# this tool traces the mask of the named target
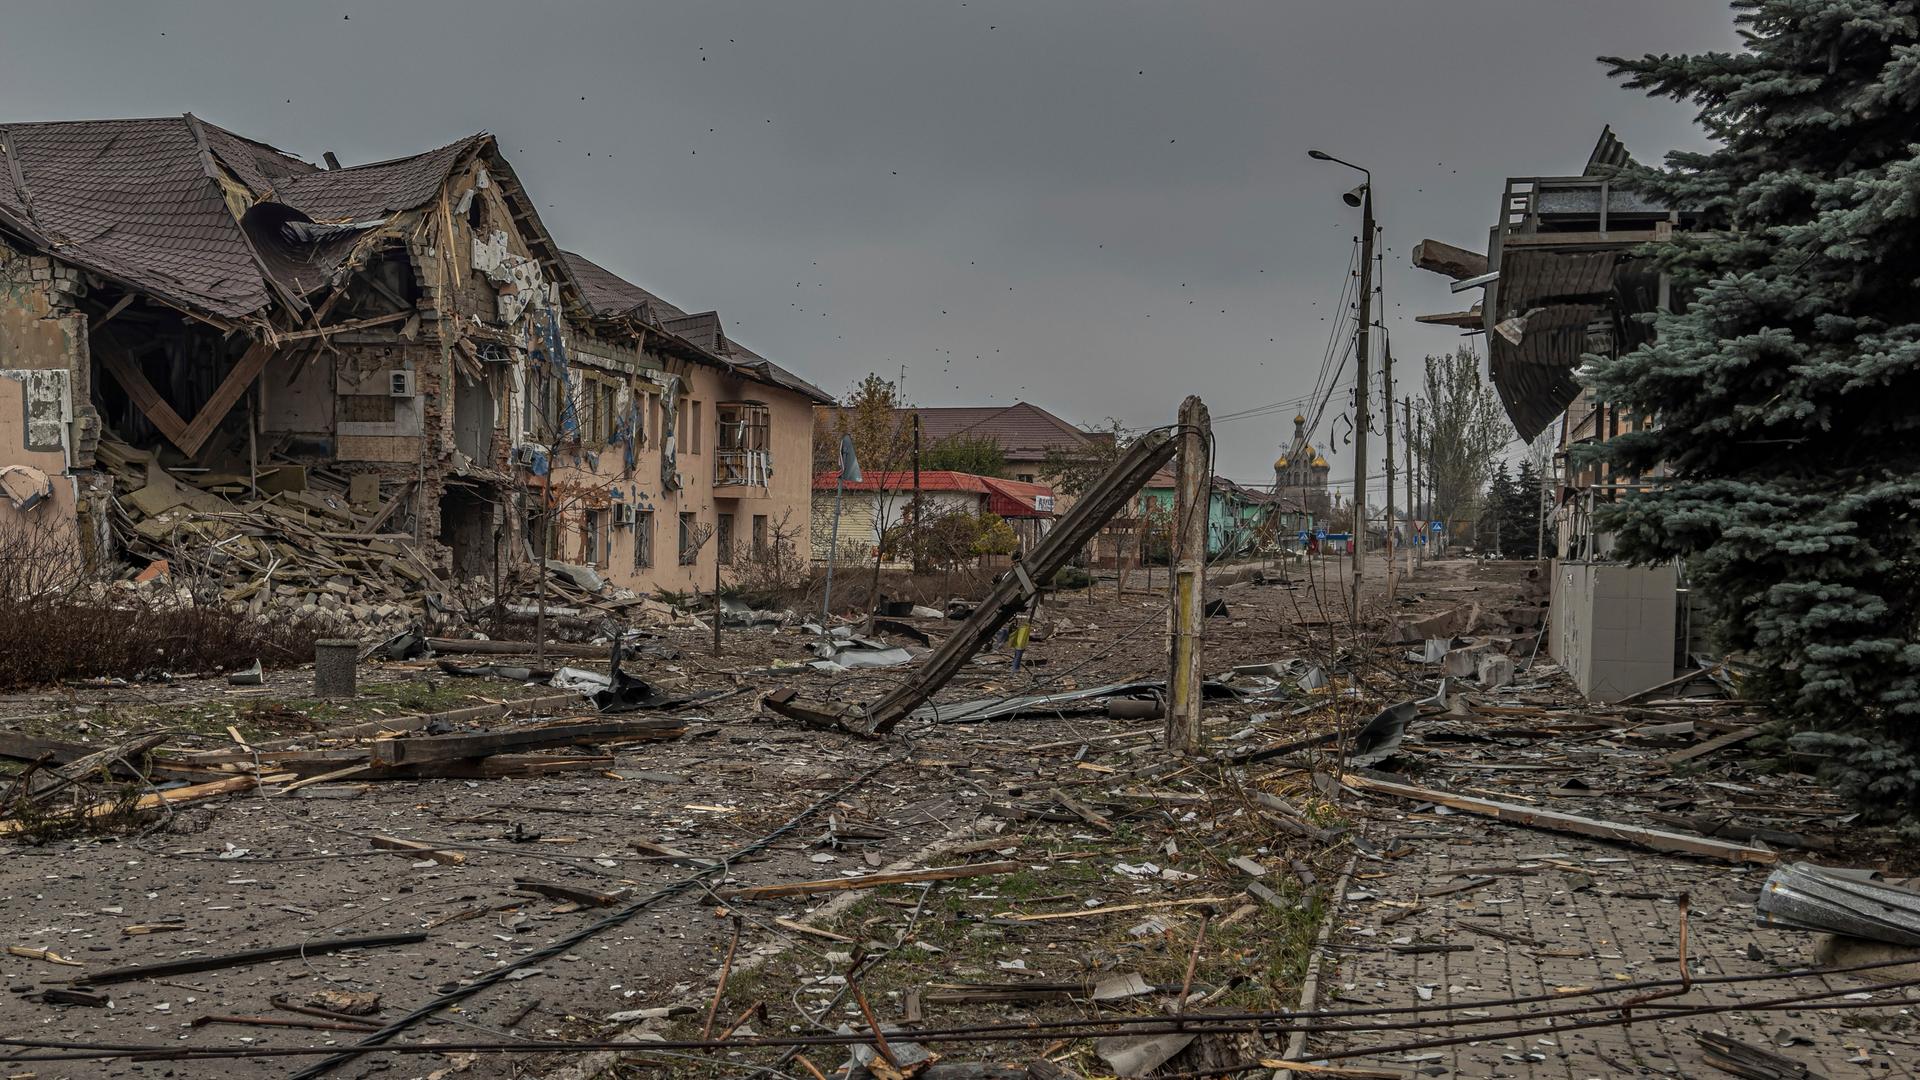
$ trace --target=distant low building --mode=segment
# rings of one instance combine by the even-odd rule
[[[841,559],[871,559],[885,533],[913,520],[916,488],[912,471],[868,472],[859,480],[841,484],[837,472],[818,473],[814,478],[810,546],[819,560],[835,549],[836,492],[839,504],[837,550]],[[947,470],[921,470],[918,485],[921,521],[930,521],[954,513],[990,513],[1006,521],[1013,529],[1022,551],[1029,550],[1048,532],[1055,517],[1055,496],[1050,486]]]
[[[1021,401],[1009,406],[913,408],[900,411],[920,417],[923,447],[931,447],[951,438],[987,438],[997,443],[1006,459],[1010,478],[1029,483],[1048,483],[1047,464],[1050,454],[1078,452],[1104,438],[1110,441],[1112,436],[1084,431],[1056,415],[1032,403]]]
[[[1283,512],[1294,504],[1271,493],[1244,486],[1222,477],[1214,477],[1208,507],[1208,558],[1214,559],[1254,553],[1260,547],[1262,537],[1272,533],[1269,517]],[[1165,535],[1175,505],[1176,477],[1171,468],[1162,468],[1148,481],[1134,500],[1134,516],[1145,520],[1148,533],[1144,544],[1149,553],[1165,553],[1170,537]]]

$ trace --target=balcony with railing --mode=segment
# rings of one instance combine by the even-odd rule
[[[1621,187],[1610,175],[1508,178],[1503,192],[1499,224],[1495,231],[1495,243],[1510,246],[1544,246],[1568,248],[1622,245],[1669,237],[1679,216],[1669,209]]]
[[[718,404],[714,486],[717,494],[729,497],[765,495],[771,480],[773,464],[770,446],[770,414],[765,405],[757,402],[724,402]]]

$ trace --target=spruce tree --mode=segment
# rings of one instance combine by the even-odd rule
[[[1510,557],[1531,559],[1539,557],[1540,522],[1541,516],[1539,472],[1530,458],[1523,458],[1514,480],[1511,498],[1506,513],[1506,525],[1504,531],[1512,537],[1506,553]]]
[[[1505,460],[1496,464],[1481,502],[1482,512],[1478,526],[1477,547],[1484,551],[1492,551],[1502,556],[1506,555],[1512,543],[1511,523],[1508,519],[1513,503],[1514,485]]]
[[[1649,249],[1685,306],[1655,318],[1654,342],[1595,366],[1600,395],[1655,424],[1607,443],[1602,452],[1620,469],[1644,473],[1663,463],[1669,475],[1650,492],[1620,501],[1602,521],[1617,532],[1617,552],[1639,562],[1686,558],[1721,644],[1751,658],[1754,684],[1745,693],[1765,696],[1794,732],[1793,745],[1822,754],[1839,791],[1883,817],[1920,821],[1920,563],[1915,556],[1920,498],[1920,4],[1909,0],[1744,0],[1733,5],[1744,47],[1736,52],[1601,59],[1629,87],[1694,103],[1713,149],[1668,154],[1664,168],[1631,170],[1626,180],[1647,195],[1694,215],[1693,227]]]

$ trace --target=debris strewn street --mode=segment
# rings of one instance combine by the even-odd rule
[[[735,634],[721,659],[700,652],[700,629],[657,632],[681,657],[627,664],[688,701],[642,714],[581,715],[582,693],[444,673],[436,660],[368,661],[366,689],[432,687],[436,710],[288,733],[260,703],[300,692],[291,672],[252,692],[214,680],[129,691],[79,691],[60,719],[190,792],[132,831],[17,848],[0,911],[17,930],[3,1011],[7,1028],[50,1042],[153,1044],[222,1055],[221,1070],[286,1075],[273,1049],[348,1047],[419,1012],[395,1042],[449,1045],[439,1066],[503,1076],[527,1063],[483,1048],[504,1041],[663,1040],[660,1061],[810,1062],[825,1071],[880,1049],[857,1034],[880,1022],[889,1048],[954,1061],[1051,1061],[1074,1072],[1185,1071],[1288,1058],[1409,1074],[1612,1075],[1685,1057],[1698,1033],[1734,1030],[1799,1061],[1841,1024],[1851,1054],[1900,1070],[1903,982],[1891,967],[1809,978],[1794,969],[1874,961],[1817,954],[1804,931],[1757,927],[1754,903],[1773,863],[1849,845],[1845,810],[1805,781],[1752,768],[1741,706],[1708,678],[1626,706],[1580,704],[1555,666],[1519,654],[1511,680],[1488,690],[1391,639],[1453,618],[1458,649],[1511,636],[1511,611],[1532,596],[1525,564],[1432,562],[1355,648],[1346,644],[1340,594],[1277,566],[1217,572],[1228,614],[1212,619],[1206,757],[1188,760],[1161,750],[1154,672],[1165,596],[1102,585],[1049,597],[1021,673],[996,649],[971,661],[935,701],[1028,700],[1014,715],[915,716],[892,742],[806,727],[760,706],[772,686],[869,701],[903,677],[901,668],[810,669],[806,630],[774,626]],[[159,694],[172,710],[206,709],[207,734],[141,740],[140,707]],[[1365,756],[1360,737],[1386,701],[1416,701],[1389,754]],[[1483,803],[1607,824],[1617,841],[1539,821],[1506,821],[1452,804]],[[611,1050],[552,1051],[538,1068],[590,1074],[619,1060]],[[418,1066],[371,1055],[341,1065],[340,1076]],[[940,617],[892,620],[937,641],[958,624]],[[353,1015],[310,1003],[321,992],[372,1003]],[[221,729],[234,699],[254,702],[247,728]],[[1303,1045],[1296,1010],[1327,1014]],[[125,1066],[105,1061],[63,1075],[117,1075]],[[1336,792],[1345,729],[1348,785]]]
[[[1920,1074],[1920,112],[1920,0],[1345,3],[523,4],[486,0],[331,5],[25,4],[0,10],[0,1012],[0,1080],[735,1080],[1848,1080]]]

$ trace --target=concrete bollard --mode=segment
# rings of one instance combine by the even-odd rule
[[[351,697],[355,696],[358,657],[362,647],[359,641],[351,639],[322,639],[315,642],[314,693],[320,697]]]

